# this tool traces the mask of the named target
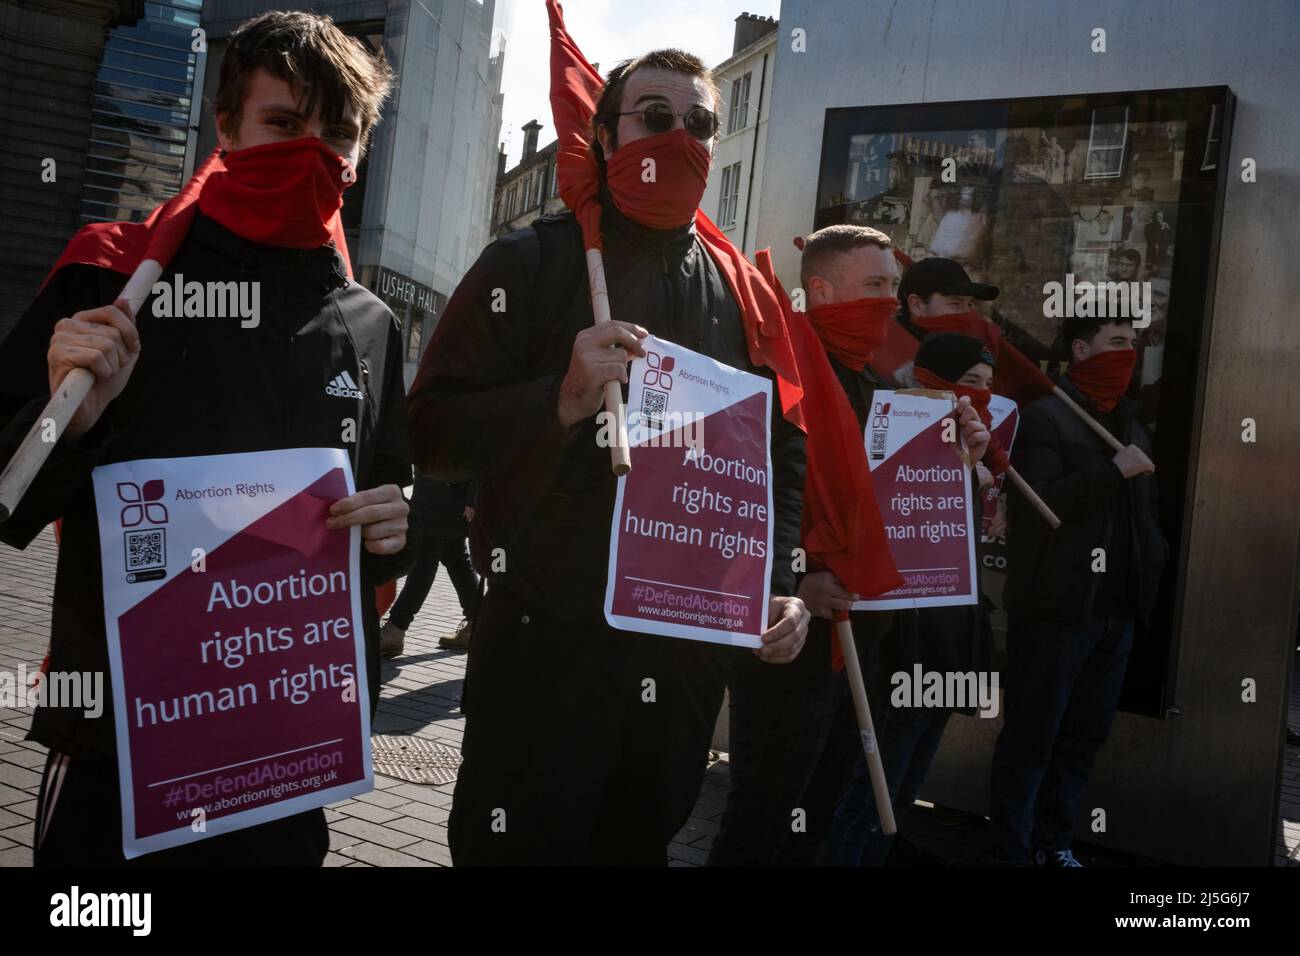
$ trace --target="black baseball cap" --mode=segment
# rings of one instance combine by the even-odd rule
[[[961,264],[954,260],[945,258],[931,257],[916,261],[904,274],[900,283],[897,296],[902,303],[906,303],[908,296],[914,293],[924,298],[936,293],[947,295],[967,296],[983,301],[991,301],[999,296],[999,288],[993,285],[973,282]]]

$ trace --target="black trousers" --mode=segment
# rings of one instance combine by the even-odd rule
[[[48,756],[37,805],[34,846],[34,866],[94,865],[175,866],[321,866],[329,847],[329,833],[322,808],[230,833],[215,835],[194,843],[143,855],[128,861],[123,855],[119,784],[116,765],[83,759],[75,759],[52,752]]]
[[[834,812],[854,770],[861,743],[846,672],[831,670],[832,629],[826,620],[813,619],[806,644],[797,659],[786,665],[765,664],[747,651],[734,655],[729,678],[730,707],[729,734],[731,788],[723,818],[708,860],[710,866],[815,865],[830,829]],[[864,670],[869,667],[869,656],[892,620],[891,614],[854,613],[855,641]]]
[[[463,755],[449,822],[449,839],[454,865],[666,865],[668,843],[685,823],[698,797],[724,687],[727,646],[613,630],[601,619],[579,624],[560,622],[529,609],[501,586],[491,586],[480,608],[467,666]]]
[[[457,538],[427,538],[389,614],[389,620],[403,631],[408,629],[421,608],[435,580],[439,564],[445,566],[458,598],[463,615],[471,622],[475,619],[479,580],[471,565],[466,539],[463,535]]]

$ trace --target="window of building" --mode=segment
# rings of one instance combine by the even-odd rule
[[[741,163],[737,162],[729,166],[723,168],[719,194],[718,225],[723,228],[733,226],[736,219],[741,172]]]
[[[730,112],[727,133],[733,133],[745,127],[748,121],[748,111],[752,71],[733,81],[732,86],[730,104]]]
[[[558,155],[556,162],[552,167],[550,195],[552,198],[559,197],[558,174]]]
[[[1091,124],[1084,179],[1117,179],[1121,177],[1128,126],[1128,107],[1092,110]]]
[[[987,311],[1003,342],[1049,373],[1061,373],[1071,356],[1062,332],[1067,317],[1080,313],[1134,318],[1138,362],[1128,389],[1138,421],[1154,433],[1162,531],[1173,552],[1148,625],[1140,625],[1136,641],[1147,649],[1130,662],[1121,708],[1161,717],[1175,692],[1181,612],[1176,597],[1185,577],[1187,556],[1180,550],[1194,465],[1191,442],[1199,427],[1198,397],[1203,393],[1203,346],[1211,332],[1213,288],[1207,288],[1222,212],[1222,183],[1232,170],[1216,157],[1230,154],[1232,96],[1226,87],[826,110],[813,229],[846,222],[879,229],[913,261],[936,256],[960,261],[973,280],[1000,289]],[[1005,540],[984,539],[984,590],[1001,606]],[[725,215],[732,178],[724,177],[720,216]],[[874,369],[891,376],[899,369]]]

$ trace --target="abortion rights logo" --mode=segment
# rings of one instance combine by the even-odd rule
[[[127,583],[137,583],[159,579],[166,576],[165,528],[154,527],[124,531],[124,552]],[[146,521],[158,526],[169,522],[168,510],[161,500],[165,492],[165,485],[162,479],[153,479],[145,482],[142,486],[130,481],[116,483],[117,497],[124,503],[120,515],[120,524],[125,529],[134,529]]]
[[[672,371],[675,367],[675,358],[671,356],[661,356],[656,352],[647,350],[645,357],[647,368],[643,376],[643,384],[646,386],[642,393],[641,416],[649,426],[658,430],[663,428],[669,397],[668,393],[673,387]],[[659,386],[662,391],[650,386]]]

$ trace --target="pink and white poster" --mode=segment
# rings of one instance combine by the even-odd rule
[[[369,741],[369,711],[359,592],[359,528],[331,532],[325,525],[329,505],[354,492],[350,461],[340,449],[295,449],[254,453],[124,462],[95,469],[93,479],[99,520],[104,594],[122,804],[124,853],[129,858],[302,812],[373,788]]]
[[[895,564],[905,583],[899,588],[854,604],[856,610],[876,610],[972,604],[978,601],[974,511],[970,469],[963,457],[964,447],[954,421],[944,429],[954,406],[950,393],[876,390],[865,433],[866,448],[879,507]]]
[[[631,473],[619,479],[611,532],[605,613],[610,625],[619,629],[757,648],[766,625],[772,561],[772,499],[769,431],[772,391],[769,380],[722,364],[670,342],[650,337],[643,341],[647,354],[630,365],[627,410]]]
[[[995,476],[993,483],[981,496],[981,544],[985,546],[981,553],[981,561],[986,568],[1001,571],[1006,569],[1006,535],[994,536],[990,534],[990,526],[994,520],[1006,477],[1004,473]],[[989,408],[991,419],[990,432],[1009,457],[1011,453],[1019,421],[1018,405],[1008,398],[994,394],[991,398]]]

